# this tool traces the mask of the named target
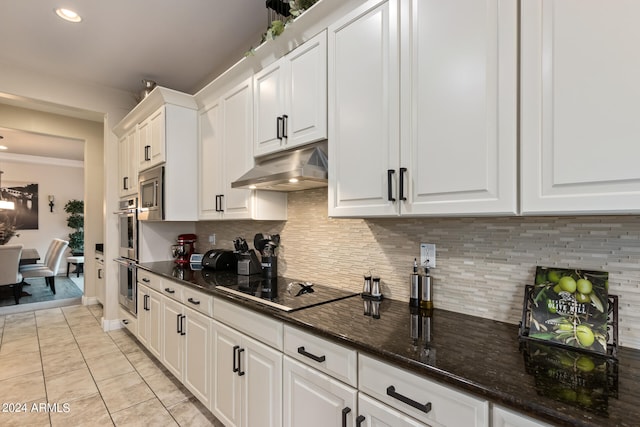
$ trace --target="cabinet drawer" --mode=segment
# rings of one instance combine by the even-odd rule
[[[171,280],[163,280],[160,288],[160,292],[164,295],[170,298],[182,303],[184,286],[177,283]]]
[[[142,284],[150,288],[159,292],[161,291],[162,282],[162,278],[145,270],[138,268],[137,271],[137,281]]]
[[[275,348],[281,351],[283,350],[283,323],[250,310],[245,309],[238,305],[230,303],[219,298],[216,298],[213,303],[213,315],[214,319],[218,320],[248,335],[257,340]]]
[[[432,426],[454,426],[487,427],[489,423],[489,405],[487,401],[473,397],[463,392],[457,391],[451,388],[369,357],[359,354],[359,389],[374,398],[415,418]],[[415,408],[420,405],[422,409]],[[430,404],[430,410],[426,408]]]
[[[213,297],[211,296],[188,287],[184,286],[182,292],[182,303],[186,306],[210,317],[212,317],[212,305]]]
[[[319,337],[315,336],[303,331],[289,326],[284,326],[284,353],[318,370],[328,374],[354,387],[357,387],[357,352],[353,350]]]

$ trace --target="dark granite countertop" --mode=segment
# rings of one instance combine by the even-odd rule
[[[358,297],[349,298],[310,308],[288,313],[218,290],[198,271],[178,268],[173,262],[141,263],[142,268],[168,278],[179,279],[182,283],[280,319],[289,324],[379,358],[397,366],[555,425],[578,426],[640,426],[640,350],[618,348],[618,361],[614,362],[554,347],[542,346],[518,340],[518,326],[438,309],[428,313],[411,312],[406,301],[384,300],[377,307],[365,306],[365,301]],[[218,282],[235,280],[233,272],[214,273]]]

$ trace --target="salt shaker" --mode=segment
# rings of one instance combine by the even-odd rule
[[[370,294],[371,292],[371,274],[372,273],[368,272],[364,274],[363,293],[364,294]]]

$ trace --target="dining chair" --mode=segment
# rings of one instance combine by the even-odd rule
[[[8,286],[13,288],[15,303],[19,305],[19,300],[21,296],[22,288],[22,276],[19,270],[19,263],[23,245],[19,244],[20,245],[4,245],[0,246],[0,286]]]
[[[49,246],[46,254],[44,259],[42,263],[26,264],[20,266],[20,272],[24,272],[26,271],[46,268],[50,258],[55,251],[57,245],[61,244],[65,240],[54,238],[51,242]]]
[[[54,295],[56,293],[55,288],[55,277],[58,273],[59,268],[62,257],[68,246],[68,241],[61,240],[57,244],[54,251],[49,258],[46,266],[47,267],[23,271],[22,274],[23,278],[44,277],[47,284],[51,289]]]

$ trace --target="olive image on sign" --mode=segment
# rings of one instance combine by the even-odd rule
[[[607,350],[608,282],[608,273],[604,272],[573,269],[564,269],[538,266],[536,270],[535,286],[532,294],[533,304],[531,308],[531,317],[529,337],[553,342],[605,354]]]

